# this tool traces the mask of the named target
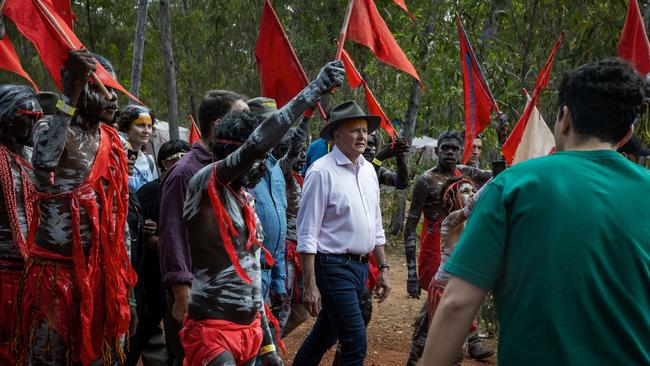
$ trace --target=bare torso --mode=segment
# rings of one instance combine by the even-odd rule
[[[252,284],[245,282],[235,270],[225,249],[207,192],[213,165],[209,165],[198,172],[190,182],[184,209],[184,218],[186,222],[194,277],[192,284],[188,313],[191,319],[197,320],[210,319],[224,319],[241,324],[249,324],[255,319],[263,304],[261,289],[260,251],[258,245],[253,245],[249,251],[245,249],[248,233],[244,221],[244,211],[240,203],[246,199],[237,191],[232,192],[222,186],[216,188],[222,203],[238,235],[231,238],[242,267],[252,280]]]

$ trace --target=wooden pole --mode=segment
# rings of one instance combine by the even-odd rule
[[[354,3],[355,0],[349,0],[348,5],[344,19],[341,29],[339,38],[338,47],[335,59],[340,61],[343,49],[347,34],[347,31]]]
[[[60,25],[56,20],[47,7],[45,7],[41,0],[34,0],[57,30],[60,35],[61,35],[71,48],[75,48],[76,47],[72,41],[64,31]],[[107,98],[111,99],[112,97],[111,93],[107,89],[95,73],[94,72],[90,75],[96,83]],[[2,4],[4,6],[4,0]]]

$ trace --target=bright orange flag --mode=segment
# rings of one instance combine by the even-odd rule
[[[27,80],[33,87],[36,91],[40,90],[38,88],[29,75],[23,68],[8,35],[4,35],[6,36],[0,41],[0,68],[7,70],[20,76]]]

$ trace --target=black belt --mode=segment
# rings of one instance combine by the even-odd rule
[[[359,263],[367,263],[369,259],[369,254],[354,254],[350,253],[338,254],[323,254],[319,253],[319,255],[323,255],[339,257],[345,258]]]

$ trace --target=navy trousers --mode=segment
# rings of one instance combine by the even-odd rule
[[[328,350],[338,341],[341,347],[341,353],[340,364],[344,366],[363,365],[367,350],[367,336],[360,304],[362,299],[368,275],[368,264],[358,262],[341,256],[318,254],[315,259],[315,273],[317,285],[321,296],[322,309],[317,318],[312,330],[301,346],[292,365],[300,366],[319,365],[324,353]]]

